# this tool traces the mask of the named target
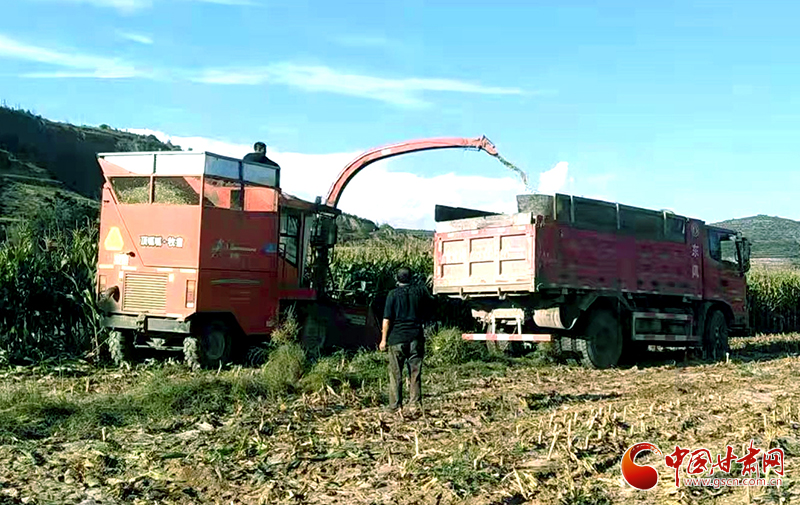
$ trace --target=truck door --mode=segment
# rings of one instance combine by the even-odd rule
[[[717,229],[709,227],[707,231],[707,251],[705,265],[705,298],[724,301],[730,304],[735,314],[742,314],[745,310],[745,292],[744,269],[740,262],[740,256],[737,252],[736,234],[727,230]]]

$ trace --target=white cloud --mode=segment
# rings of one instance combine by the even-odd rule
[[[389,78],[344,72],[325,66],[307,66],[285,62],[252,69],[233,69],[211,68],[194,72],[183,69],[146,69],[118,58],[91,55],[72,51],[56,50],[31,44],[0,34],[0,58],[7,58],[55,66],[56,70],[35,70],[23,73],[21,77],[38,78],[95,78],[112,79],[133,78],[190,80],[194,82],[223,85],[258,85],[265,84],[290,86],[310,92],[322,92],[376,100],[402,107],[423,107],[430,104],[423,97],[430,92],[442,92],[493,95],[519,95],[523,92],[519,88],[488,86],[454,79],[438,78]],[[118,36],[143,44],[153,44],[152,38],[146,35],[128,32],[118,32]],[[240,0],[212,0],[228,2]]]
[[[153,0],[36,0],[42,2],[84,4],[104,8],[112,8],[124,13],[130,13],[152,7],[153,3]]]
[[[221,5],[238,6],[256,6],[261,4],[253,0],[183,0],[186,1],[193,1],[201,3],[205,3]]]
[[[563,190],[568,181],[568,162],[559,162],[556,166],[551,169],[541,173],[539,176],[539,182],[537,190],[538,193],[549,194],[554,194]]]
[[[516,195],[526,192],[524,186],[516,177],[465,176],[452,173],[431,177],[405,172],[390,171],[391,160],[375,162],[353,178],[344,191],[338,207],[346,212],[396,227],[434,229],[433,215],[435,204],[464,207],[500,212],[516,212]],[[311,201],[319,195],[324,198],[341,170],[362,152],[347,152],[323,154],[310,154],[279,151],[269,148],[268,156],[282,166],[281,183],[286,192]],[[169,141],[186,149],[190,147],[195,151],[208,151],[239,158],[251,151],[251,145],[221,141],[200,137],[181,137],[144,129],[127,129],[131,132],[155,136],[163,141]],[[486,156],[479,152],[475,156]]]
[[[145,45],[151,45],[155,42],[151,36],[139,33],[127,32],[122,31],[118,31],[117,34],[120,37],[126,40],[134,42]]]
[[[162,0],[28,0],[31,1],[61,3],[81,4],[90,5],[103,8],[112,8],[124,14],[128,14],[147,9],[152,8],[157,1],[164,1]],[[192,2],[232,6],[253,6],[260,5],[259,1],[253,0],[182,0],[188,2]]]
[[[36,72],[26,74],[27,77],[87,77],[110,78],[128,78],[146,75],[138,70],[134,66],[115,58],[109,58],[77,53],[56,51],[22,42],[0,34],[0,57],[45,64],[70,69],[70,71]]]
[[[523,93],[517,88],[485,86],[453,79],[431,78],[387,78],[343,72],[324,66],[308,66],[289,63],[279,63],[263,67],[248,69],[207,69],[192,80],[199,82],[213,84],[244,85],[257,85],[267,83],[282,84],[314,92],[323,92],[374,99],[401,106],[417,107],[428,105],[421,96],[425,92],[454,92],[493,95],[518,95]]]

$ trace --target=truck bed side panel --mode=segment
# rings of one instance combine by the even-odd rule
[[[661,241],[638,240],[629,235],[577,229],[551,222],[539,230],[536,255],[539,260],[537,275],[537,285],[541,288],[589,289],[671,295],[701,296],[701,286],[696,280],[700,272],[693,272],[691,257],[692,249],[691,244]]]

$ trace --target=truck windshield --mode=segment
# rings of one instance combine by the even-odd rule
[[[194,206],[200,204],[200,177],[192,176],[157,176],[152,178],[153,182],[153,195],[152,204]],[[150,185],[151,177],[116,177],[111,179],[112,188],[119,202],[123,204],[150,204]]]

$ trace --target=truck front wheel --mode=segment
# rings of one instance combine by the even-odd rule
[[[728,329],[726,317],[722,311],[718,310],[714,310],[709,316],[703,342],[703,349],[705,358],[714,361],[721,360],[729,350],[728,345]]]
[[[574,343],[579,355],[582,365],[588,368],[604,369],[614,367],[618,362],[622,354],[623,344],[623,338],[617,320],[611,312],[603,310],[590,313],[590,319],[582,338],[575,338]]]

